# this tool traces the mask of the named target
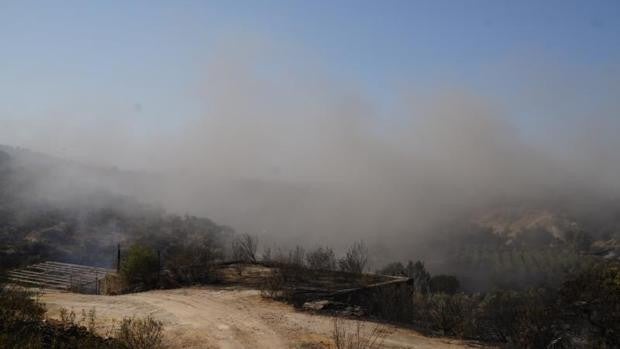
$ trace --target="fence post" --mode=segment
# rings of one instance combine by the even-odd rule
[[[158,287],[160,287],[160,283],[161,267],[161,251],[159,250],[157,250],[158,260],[157,281]]]
[[[117,244],[117,261],[116,265],[117,273],[120,273],[121,254],[120,248],[120,244],[121,243]]]

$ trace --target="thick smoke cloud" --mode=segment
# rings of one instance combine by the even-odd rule
[[[115,188],[180,213],[200,214],[259,236],[266,242],[277,239],[280,244],[309,243],[331,244],[340,247],[354,239],[364,238],[372,246],[403,249],[415,244],[416,238],[434,233],[432,227],[462,213],[504,202],[536,202],[577,196],[584,192],[611,197],[619,194],[620,145],[617,139],[619,107],[611,94],[584,111],[570,111],[562,94],[551,90],[548,95],[518,96],[510,104],[465,88],[437,89],[431,93],[400,92],[387,113],[376,100],[365,95],[363,88],[331,79],[314,66],[252,52],[222,51],[208,63],[206,83],[197,91],[205,110],[198,118],[185,118],[180,127],[141,133],[141,122],[98,116],[107,113],[108,107],[86,118],[59,113],[37,121],[7,123],[1,135],[12,144],[55,153],[87,163],[135,170],[150,179],[141,185]],[[516,112],[528,108],[515,102],[544,106],[536,109],[547,113],[540,123],[518,124]]]

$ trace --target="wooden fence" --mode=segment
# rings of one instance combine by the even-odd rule
[[[8,280],[14,283],[29,287],[47,288],[92,294],[101,294],[102,283],[105,278],[106,274],[116,272],[110,269],[50,261],[28,266],[20,269],[16,269],[8,272]]]

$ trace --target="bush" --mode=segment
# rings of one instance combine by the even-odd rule
[[[141,318],[125,318],[118,324],[115,323],[109,330],[107,336],[112,339],[102,343],[109,345],[101,346],[102,339],[94,334],[97,321],[94,308],[88,312],[82,310],[81,316],[78,320],[74,311],[69,311],[64,308],[60,310],[60,322],[61,328],[66,329],[70,333],[81,333],[80,338],[65,338],[55,339],[59,344],[61,341],[69,343],[69,345],[60,346],[63,348],[103,348],[126,349],[159,349],[164,348],[162,341],[163,337],[163,324],[159,321],[155,320],[151,317]],[[59,333],[59,337],[63,335]]]
[[[39,325],[42,321],[45,310],[42,304],[32,298],[34,294],[19,288],[9,287],[0,285],[0,348],[37,348],[41,342]]]
[[[185,241],[178,241],[180,238],[160,239],[156,245],[162,247],[162,266],[176,282],[184,284],[190,284],[203,281],[208,277],[205,272],[210,264],[217,260],[221,260],[224,258],[222,244],[213,236],[207,234],[200,236],[189,238]]]
[[[42,320],[45,313],[45,309],[43,305],[34,299],[35,293],[20,288],[0,285],[0,324],[4,326],[9,326],[13,324],[27,322],[36,322]]]
[[[121,265],[121,274],[126,284],[130,287],[139,287],[152,288],[157,285],[160,270],[159,259],[155,251],[145,246],[139,245],[132,245],[128,251]]]
[[[599,347],[615,348],[620,347],[620,263],[604,263],[593,267],[582,273],[574,279],[564,283],[560,290],[560,302],[564,315],[571,327],[571,332],[582,331],[594,343]]]
[[[272,269],[271,274],[263,279],[263,282],[260,286],[261,295],[264,297],[272,298],[276,299],[284,297],[284,293],[286,281],[281,269]]]
[[[307,253],[306,258],[307,265],[309,269],[320,270],[336,270],[336,260],[334,252],[331,248],[327,247],[319,247]]]
[[[235,238],[232,243],[232,254],[233,260],[245,262],[250,263],[254,263],[257,261],[256,254],[258,246],[258,239],[247,234],[244,234]]]
[[[367,266],[368,262],[368,250],[366,246],[362,240],[353,244],[347,251],[345,256],[339,260],[339,266],[342,271],[354,273],[360,273],[364,272]]]
[[[430,288],[431,292],[436,293],[441,293],[454,294],[459,290],[460,284],[458,280],[455,276],[447,275],[437,275],[430,278]]]
[[[404,265],[400,262],[394,262],[388,264],[380,270],[379,269],[378,274],[393,276],[407,276],[407,274]]]
[[[537,289],[530,290],[523,295],[523,301],[518,307],[517,317],[513,327],[514,328],[512,342],[519,348],[547,348],[559,335],[559,327],[562,321],[559,316],[556,305],[557,295],[551,289]]]
[[[128,349],[156,349],[164,347],[162,343],[163,335],[163,324],[159,321],[155,320],[150,317],[142,318],[124,318],[117,326],[113,325],[107,335],[111,336],[112,340],[107,341],[108,346],[101,346],[102,339],[93,334],[96,326],[96,315],[94,309],[87,312],[83,310],[80,318],[78,321],[75,312],[64,309],[60,309],[60,323],[63,329],[69,330],[66,332],[82,332],[81,338],[70,338],[69,342],[66,338],[61,339],[71,345],[60,347],[79,348],[101,348]]]
[[[424,293],[428,293],[430,290],[430,281],[431,277],[425,268],[424,264],[420,260],[415,263],[409,261],[405,270],[407,276],[414,280],[414,287],[416,292]]]
[[[422,312],[417,313],[427,317],[429,329],[439,332],[444,335],[460,337],[464,337],[473,331],[472,312],[474,306],[471,298],[462,294],[453,295],[445,294],[430,294],[426,296],[426,304],[422,308]]]
[[[74,312],[61,311],[61,321],[43,321],[45,310],[43,306],[33,298],[34,294],[19,288],[9,288],[0,286],[0,348],[37,348],[64,349],[68,348],[111,349],[123,349],[127,348],[114,339],[104,339],[93,332],[95,325],[95,311],[83,312],[80,320],[76,323],[76,317]]]
[[[264,262],[272,262],[273,260],[271,247],[270,249],[269,247],[264,249],[261,257],[261,261]]]
[[[393,321],[404,323],[410,323],[413,319],[413,287],[405,283],[393,285],[393,287],[383,287],[377,288],[372,295],[368,307],[369,307],[368,312],[372,315],[384,320]]]
[[[296,246],[294,250],[289,251],[288,262],[291,265],[300,268],[304,268],[305,266],[305,250],[300,246]]]
[[[332,336],[336,349],[376,349],[381,348],[387,333],[377,325],[373,326],[368,332],[359,321],[356,322],[354,327],[347,326],[342,320],[335,318],[333,323],[334,325]]]
[[[117,340],[127,349],[156,349],[163,348],[162,340],[163,338],[163,325],[160,321],[154,320],[151,316],[143,319],[129,318],[123,319],[116,333]]]
[[[519,310],[524,302],[524,298],[522,294],[512,291],[496,291],[486,295],[480,304],[477,316],[477,321],[479,336],[484,339],[501,342],[508,342],[511,338],[515,337],[515,328],[514,326],[517,321],[519,314]]]

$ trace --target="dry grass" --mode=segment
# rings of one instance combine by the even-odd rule
[[[342,319],[334,318],[333,327],[334,325],[332,336],[336,349],[376,349],[381,348],[384,340],[388,333],[378,325],[374,325],[372,328],[368,329],[358,321],[356,321],[354,326],[349,326]]]
[[[128,348],[135,349],[160,349],[164,347],[162,343],[163,335],[163,324],[159,321],[155,320],[149,316],[145,318],[127,318],[123,319],[116,333],[116,338]]]
[[[163,323],[150,317],[144,318],[125,318],[118,323],[113,323],[102,335],[103,338],[113,338],[115,343],[114,347],[118,347],[124,349],[163,349]],[[64,328],[70,328],[74,327],[81,328],[85,328],[89,333],[94,334],[97,326],[97,321],[95,308],[88,311],[82,310],[79,318],[73,310],[70,311],[64,308],[60,308],[60,321]]]

